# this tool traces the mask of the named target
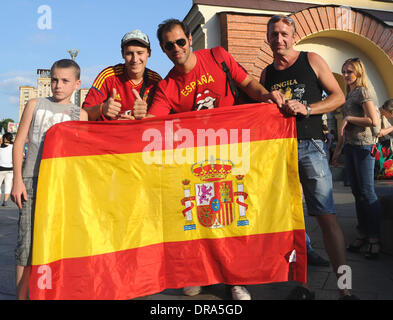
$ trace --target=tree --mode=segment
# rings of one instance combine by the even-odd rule
[[[8,132],[8,123],[11,122],[16,122],[12,119],[9,118],[5,119],[4,119],[0,121],[0,131],[5,133]]]

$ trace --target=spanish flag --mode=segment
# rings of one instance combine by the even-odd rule
[[[130,299],[160,292],[166,289],[222,283],[246,285],[294,280],[302,282],[306,281],[306,262],[305,231],[298,171],[296,129],[295,118],[283,116],[277,106],[272,104],[252,104],[172,115],[136,121],[88,122],[66,122],[55,125],[47,132],[39,174],[34,227],[32,271],[30,282],[30,299]]]

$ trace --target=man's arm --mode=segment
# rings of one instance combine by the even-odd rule
[[[310,64],[316,75],[320,83],[324,90],[328,95],[326,99],[310,104],[311,110],[310,115],[317,114],[322,114],[331,112],[335,110],[341,106],[345,103],[345,97],[338,83],[325,60],[317,54],[312,52],[308,52],[308,57]],[[306,106],[295,100],[289,100],[287,104],[289,110],[294,114],[298,114],[307,115],[308,111]]]
[[[87,112],[83,109],[81,109],[80,112],[80,121],[88,121],[88,116]]]
[[[250,98],[262,102],[274,102],[280,107],[285,103],[285,99],[283,94],[278,91],[274,91],[270,92],[261,84],[256,80],[249,75],[238,85]]]
[[[155,91],[152,103],[151,104],[150,108],[147,113],[146,118],[156,116],[161,116],[170,114],[171,110],[171,106],[167,96],[167,94],[169,95],[170,93],[167,88],[165,80],[161,80],[163,81],[160,81]]]
[[[96,105],[98,106],[88,107],[82,107],[82,109],[83,111],[84,109],[88,116],[88,120],[92,121],[96,121],[100,116],[100,105]]]
[[[270,92],[261,84],[255,79],[249,75],[248,75],[246,70],[238,63],[236,61],[231,54],[221,47],[221,52],[230,71],[232,78],[241,89],[243,91],[252,99],[257,101],[262,102],[276,103],[280,108],[285,101],[284,95],[278,91],[274,91]]]
[[[322,114],[331,112],[342,106],[345,102],[345,97],[338,83],[328,65],[322,57],[315,53],[309,51],[308,56],[310,64],[316,74],[317,77],[328,96],[327,98],[309,106],[312,108],[311,114]]]

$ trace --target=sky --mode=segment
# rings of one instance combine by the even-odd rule
[[[71,57],[66,50],[79,49],[76,61],[81,67],[82,88],[89,88],[100,71],[105,68],[122,62],[120,47],[120,41],[124,34],[135,29],[140,29],[149,36],[151,43],[152,55],[148,62],[147,66],[164,77],[172,67],[172,63],[160,49],[156,35],[158,25],[163,21],[169,18],[175,18],[183,20],[192,7],[192,0],[115,0],[111,1],[95,0],[7,0],[1,2],[0,19],[0,120],[10,118],[19,121],[19,86],[26,85],[37,87],[36,69],[50,69],[51,65],[57,60]]]

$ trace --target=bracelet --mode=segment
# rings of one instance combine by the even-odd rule
[[[307,116],[306,114],[305,118],[309,118],[311,112],[311,108],[307,103],[306,107],[307,111]]]

